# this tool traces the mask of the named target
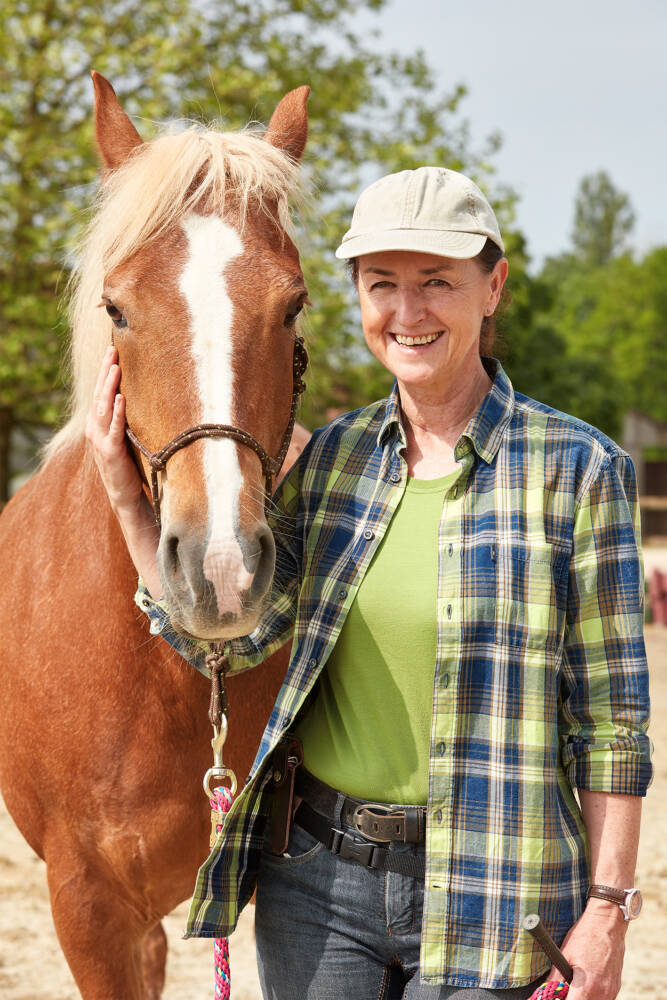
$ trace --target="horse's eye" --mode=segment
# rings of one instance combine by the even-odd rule
[[[122,329],[127,327],[127,321],[121,312],[112,304],[105,304],[106,310],[113,322],[115,327],[118,329]]]
[[[298,316],[301,312],[303,308],[304,303],[300,303],[289,311],[288,311],[285,317],[284,324],[287,327],[293,326],[295,323]]]

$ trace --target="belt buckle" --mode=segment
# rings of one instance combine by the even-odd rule
[[[374,836],[372,832],[368,832],[360,827],[362,819],[361,814],[365,812],[371,815],[390,816],[405,819],[405,811],[404,809],[382,803],[366,803],[356,807],[351,818],[351,824],[355,829],[359,833],[367,839],[377,843],[389,843],[392,838]]]
[[[373,859],[377,848],[370,842],[356,840],[351,834],[332,828],[327,846],[330,851],[344,860],[351,860],[369,868],[374,868]]]

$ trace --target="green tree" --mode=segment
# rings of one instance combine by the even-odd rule
[[[10,209],[0,220],[0,503],[6,495],[8,441],[16,428],[49,427],[63,417],[63,376],[59,364],[66,336],[56,297],[67,275],[67,245],[82,220],[96,180],[89,72],[93,67],[112,79],[122,103],[147,138],[153,121],[181,117],[209,120],[220,117],[234,130],[250,120],[266,120],[283,92],[304,82],[312,86],[310,139],[306,163],[317,193],[318,215],[309,219],[302,239],[304,269],[315,307],[310,318],[311,353],[317,359],[303,413],[310,424],[324,420],[328,407],[356,405],[355,392],[367,399],[369,382],[382,383],[363,357],[347,285],[332,253],[345,227],[358,188],[383,173],[428,162],[462,168],[485,178],[496,140],[492,138],[478,157],[471,154],[466,125],[456,117],[464,89],[442,96],[435,91],[433,76],[420,53],[407,59],[383,50],[367,32],[354,33],[359,12],[380,12],[386,0],[252,0],[220,0],[212,5],[196,0],[101,0],[96,4],[33,0],[5,0],[0,15],[0,124],[5,154],[0,166],[0,198]]]
[[[573,254],[547,262],[539,278],[547,290],[547,297],[543,307],[534,311],[534,328],[546,325],[557,335],[560,362],[554,382],[545,398],[559,407],[582,417],[616,438],[621,434],[623,413],[633,407],[660,421],[667,421],[667,247],[660,247],[637,261],[627,254],[614,258],[601,266],[584,268]]]
[[[574,226],[572,236],[575,256],[588,267],[600,267],[626,250],[628,238],[634,226],[635,216],[628,196],[617,189],[605,170],[583,178],[576,197]]]
[[[616,437],[620,434],[624,409],[637,404],[650,413],[640,381],[630,374],[646,355],[643,347],[638,346],[641,307],[637,296],[645,293],[632,285],[644,268],[623,251],[635,220],[628,197],[616,189],[605,171],[583,178],[577,194],[571,250],[546,261],[537,277],[520,270],[518,305],[509,308],[510,350],[508,365],[517,386],[561,410],[576,415]],[[626,356],[631,343],[633,357]]]

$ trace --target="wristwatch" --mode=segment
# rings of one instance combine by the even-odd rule
[[[638,888],[633,888],[625,890],[611,887],[604,885],[595,884],[590,886],[588,893],[588,898],[594,897],[609,901],[618,905],[623,913],[626,921],[632,920],[637,918],[641,912],[643,901],[641,893]]]

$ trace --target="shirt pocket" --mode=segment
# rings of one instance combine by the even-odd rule
[[[545,543],[526,545],[525,541],[518,544],[496,542],[492,546],[492,559],[496,568],[495,609],[495,636],[499,644],[526,648],[555,649],[561,644],[567,594],[567,574],[568,554]]]

